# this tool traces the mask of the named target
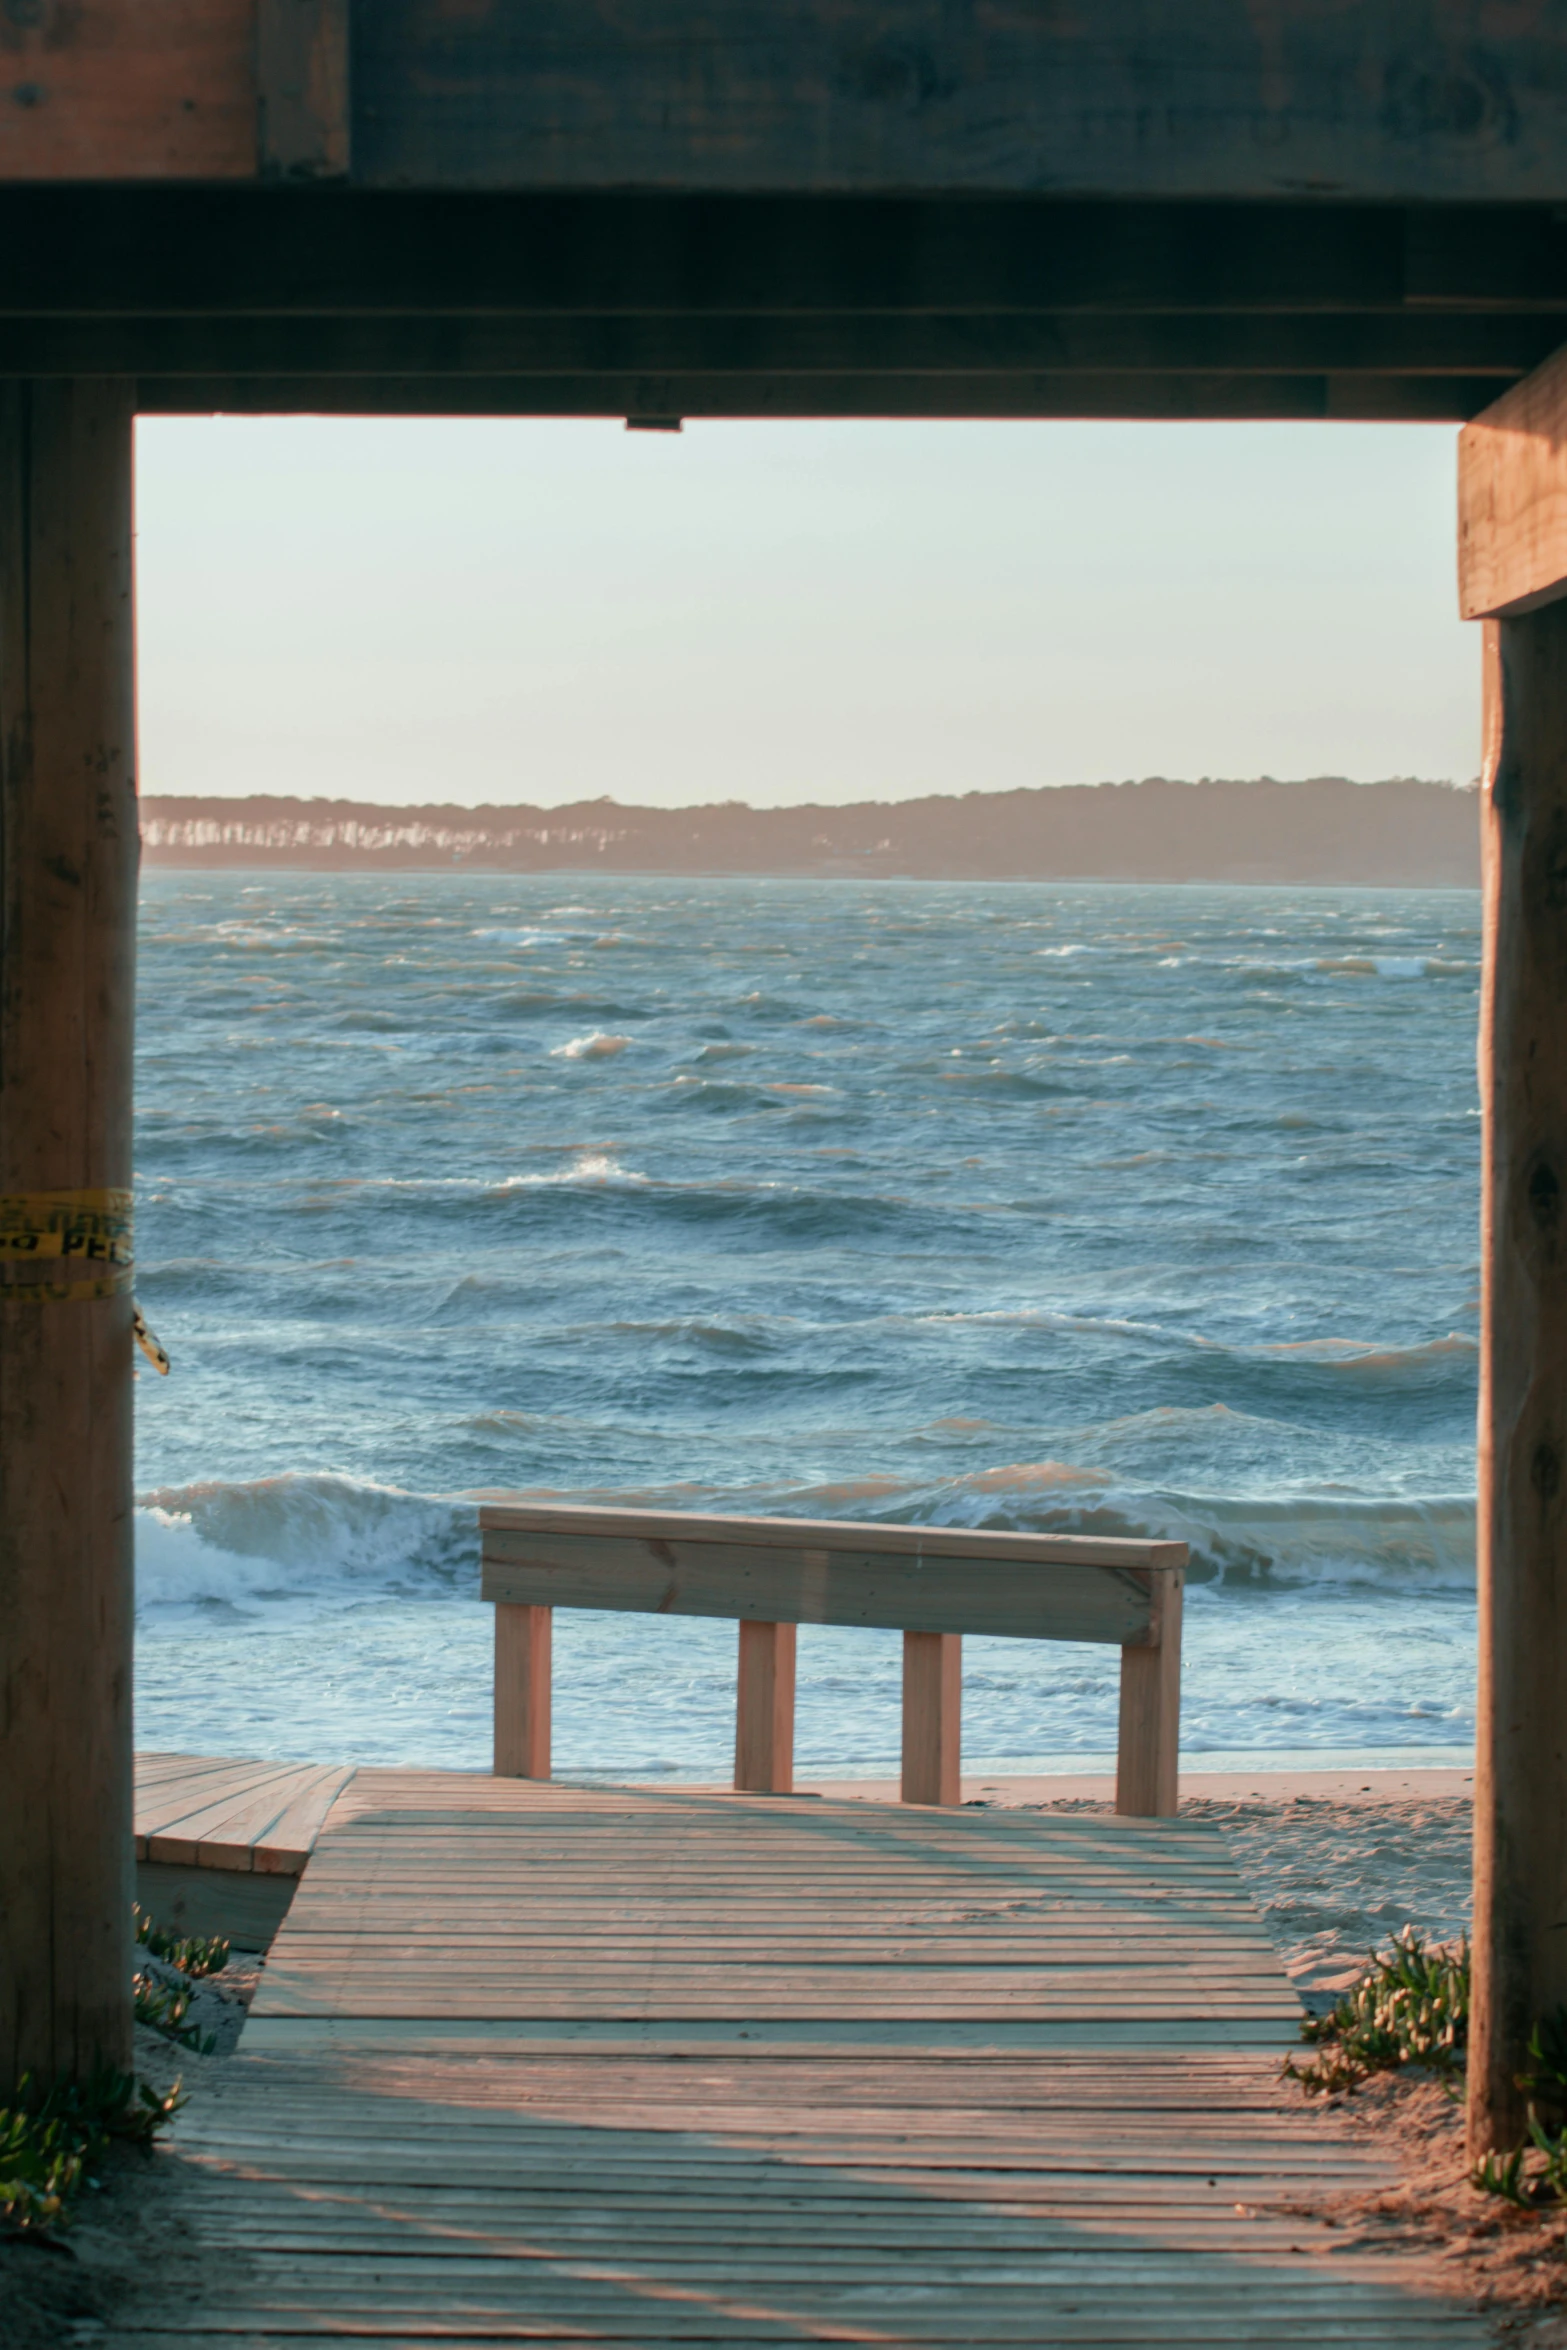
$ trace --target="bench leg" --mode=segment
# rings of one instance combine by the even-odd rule
[[[739,1626],[735,1777],[735,1791],[786,1794],[793,1790],[796,1624],[741,1620]]]
[[[961,1635],[910,1631],[904,1633],[901,1800],[911,1804],[955,1806],[960,1803]]]
[[[1181,1640],[1181,1587],[1174,1577],[1162,1608],[1158,1645],[1122,1648],[1116,1810],[1120,1815],[1149,1818],[1175,1817],[1178,1807]]]
[[[551,1777],[551,1659],[552,1609],[547,1606],[495,1603],[494,1738],[493,1775],[545,1780]]]

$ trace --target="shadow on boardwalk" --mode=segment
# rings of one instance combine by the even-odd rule
[[[1300,2013],[1217,1834],[1204,1827],[551,1786],[423,1773],[360,1773],[333,1812],[277,1943],[240,2054],[183,2119],[171,2153],[202,2285],[179,2304],[127,2309],[116,2338],[138,2349],[334,2340],[404,2346],[526,2342],[1481,2345],[1483,2323],[1409,2262],[1296,2213],[1319,2196],[1389,2184],[1382,2158],[1280,2089],[1277,2064]]]
[[[1285,2200],[1370,2181],[1375,2165],[1316,2117],[1290,2113],[1275,2095],[1266,2058],[1082,2056],[1016,2060],[555,2054],[473,2045],[239,2060],[171,2154],[208,2284],[197,2306],[126,2315],[114,2338],[143,2349],[314,2338],[428,2344],[589,2338],[625,2342],[1468,2344],[1486,2339],[1480,2320],[1439,2295],[1408,2263],[1346,2247],[1341,2234],[1277,2208]]]

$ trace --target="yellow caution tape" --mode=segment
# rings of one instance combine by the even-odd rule
[[[0,1279],[0,1302],[41,1303],[89,1301],[126,1293],[133,1282],[133,1195],[129,1189],[101,1188],[24,1194],[0,1194],[0,1264],[26,1268],[21,1278]],[[170,1359],[133,1300],[133,1334],[137,1345],[161,1376],[170,1373]],[[88,1278],[65,1278],[90,1269]]]
[[[0,1302],[77,1302],[112,1296],[130,1289],[133,1263],[132,1194],[128,1189],[102,1188],[0,1195],[0,1265],[27,1268],[22,1278],[0,1278]]]
[[[133,1335],[137,1345],[161,1376],[167,1376],[171,1368],[170,1358],[155,1334],[149,1330],[139,1305],[133,1304]]]

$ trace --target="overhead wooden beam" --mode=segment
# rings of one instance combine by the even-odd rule
[[[0,1381],[0,2097],[21,2074],[81,2076],[103,2060],[125,2069],[131,2057],[132,1751],[132,1306],[128,1257],[137,818],[135,790],[130,385],[103,381],[0,386]]]
[[[0,186],[0,315],[274,315],[722,313],[1010,314],[1344,316],[1402,319],[1567,312],[1567,217],[1541,208],[1444,205],[1427,208],[1296,201],[1257,206],[974,197],[957,200],[376,192],[326,184],[289,191],[230,182],[199,187]]]
[[[1177,9],[1135,0],[1095,0],[1094,6],[955,6],[945,0],[651,0],[490,0],[488,5],[366,0],[356,15],[357,175],[373,185],[849,191],[1006,190],[1173,196],[1567,199],[1567,89],[1558,12],[1537,2],[1502,12],[1492,0],[1183,0]]]
[[[1300,314],[1104,314],[1088,312],[839,311],[439,313],[87,317],[38,314],[0,320],[0,376],[54,374],[585,374],[654,372],[725,375],[1119,373],[1492,379],[1493,393],[1529,371],[1567,336],[1566,310],[1553,316]]]
[[[8,0],[0,13],[0,177],[25,180],[294,178],[345,169],[366,187],[894,194],[1050,193],[1183,199],[1559,202],[1567,200],[1567,90],[1556,11],[1537,2],[1503,11],[1494,0],[1187,0],[1175,11],[1140,0],[1096,0],[1095,7],[954,7],[944,0],[728,0],[362,0],[353,6],[354,122],[342,102],[350,0]]]
[[[696,417],[1053,418],[1343,420],[1461,422],[1484,405],[1494,385],[1486,378],[1135,373],[1018,374],[767,375],[316,375],[144,376],[137,379],[137,406],[147,414],[304,413],[355,415]]]
[[[1459,563],[1461,612],[1468,619],[1525,615],[1567,594],[1567,350],[1565,346],[1476,417],[1459,438]]]
[[[9,0],[0,9],[0,180],[218,180],[253,176],[257,168],[257,113],[254,42],[256,0]]]
[[[306,181],[346,176],[350,155],[348,63],[350,0],[7,0],[0,12],[0,181]]]

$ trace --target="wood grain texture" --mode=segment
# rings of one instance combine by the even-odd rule
[[[680,12],[647,0],[378,0],[355,11],[352,108],[347,100],[348,0],[12,0],[0,25],[0,170],[10,178],[164,179],[340,175],[378,189],[636,190],[888,194],[1065,193],[1275,202],[1302,194],[1345,200],[1559,204],[1567,194],[1567,80],[1552,11],[1535,0],[1500,20],[1493,0],[1373,0],[1353,8],[1302,0],[1193,0],[1174,20],[1134,0],[1104,0],[1090,15],[997,8],[954,13],[938,0],[911,0],[893,23],[868,0],[689,0]]]
[[[253,176],[257,168],[254,0],[15,0],[0,11],[0,180],[218,180]]]
[[[886,1628],[1127,1642],[1149,1639],[1159,1581],[1185,1566],[1184,1545],[952,1531],[935,1528],[485,1504],[480,1510],[484,1598],[514,1604],[563,1604],[658,1613],[880,1626]]]
[[[1459,578],[1461,614],[1468,620],[1522,615],[1567,594],[1567,348],[1560,349],[1486,409],[1459,435]]]
[[[550,1607],[500,1604],[495,1608],[493,1711],[493,1772],[498,1776],[547,1780],[551,1775],[552,1695],[552,1612]]]
[[[794,1625],[743,1620],[738,1626],[735,1791],[786,1794],[793,1789],[797,1629]]]
[[[132,602],[131,387],[108,380],[0,386],[0,1121],[0,1195],[130,1186],[131,1072],[138,839]],[[124,2068],[130,2060],[131,1722],[133,1528],[131,1295],[67,1302],[0,1301],[0,1905],[0,2082],[83,2072],[104,2059]]]
[[[1179,1739],[1180,1735],[1183,1578],[1179,1572],[1165,1578],[1156,1619],[1157,1645],[1122,1648],[1118,1725],[1116,1810],[1124,1816],[1158,1818],[1175,1816],[1178,1810]]]
[[[491,1499],[480,1504],[479,1521],[482,1536],[632,1536],[647,1542],[683,1540],[790,1553],[802,1547],[918,1560],[978,1560],[1141,1570],[1185,1567],[1189,1555],[1184,1542],[934,1527],[925,1525],[616,1508],[565,1504],[511,1503]]]
[[[1469,2079],[1471,2143],[1477,2153],[1523,2140],[1526,2096],[1517,2085],[1532,2028],[1567,2002],[1567,1744],[1563,1742],[1562,1659],[1567,1653],[1567,602],[1486,626],[1486,740],[1482,803],[1484,956],[1479,1073],[1483,1124],[1478,1518],[1479,1666],[1475,1800],[1474,1992]]]
[[[1213,2053],[1185,2060],[1134,2053],[935,2062],[917,2048],[865,2060],[725,2050],[720,2061],[497,2046],[481,2053],[416,2043],[237,2058],[221,2098],[194,2101],[176,2127],[184,2225],[204,2252],[207,2284],[184,2305],[116,2322],[134,2350],[187,2341],[381,2338],[404,2346],[528,2339],[653,2343],[989,2343],[1336,2345],[1480,2348],[1484,2323],[1387,2250],[1350,2244],[1299,2208],[1322,2193],[1377,2190],[1389,2176],[1375,2153],[1280,2090],[1272,2059]]]
[[[906,1805],[951,1806],[961,1803],[962,1640],[959,1634],[905,1631],[903,1642],[901,1763],[901,1799]]]
[[[1217,1836],[1180,1821],[1150,1825],[665,1790],[580,1788],[449,1774],[360,1771],[334,1808],[270,1962],[255,2019],[358,2017],[539,2021],[575,2026],[835,2030],[975,2025],[1165,2031],[1190,2023],[1287,2039],[1298,2010]]]
[[[243,1951],[267,1951],[298,1886],[298,1876],[204,1868],[138,1860],[135,1873],[136,1898],[143,1912],[163,1930],[183,1936],[225,1937]]]
[[[136,1755],[133,1822],[135,1858],[176,1867],[202,1867],[232,1873],[297,1876],[303,1868],[332,1805],[354,1775],[350,1768],[147,1753]]]
[[[374,186],[783,190],[886,193],[1011,191],[1275,199],[1311,190],[1317,197],[1558,202],[1567,197],[1567,77],[1555,14],[1537,3],[1502,15],[1488,0],[1261,0],[1189,0],[1176,12],[1108,0],[1087,11],[996,6],[953,11],[939,0],[909,0],[894,14],[862,0],[610,0],[502,0],[478,8],[443,0],[379,0],[360,14],[356,42],[355,176]]]
[[[822,1804],[666,1789],[569,1788],[437,1773],[361,1772],[337,1805],[276,1947],[239,2055],[179,2118],[173,2147],[194,2286],[116,2315],[116,2336],[137,2350],[375,2339],[411,2350],[502,2341],[765,2344],[1239,2344],[1480,2349],[1484,2324],[1380,2243],[1367,2248],[1306,2215],[1321,2194],[1392,2184],[1381,2154],[1278,2081],[1278,2047],[1297,2010],[1216,1833],[1186,1824]],[[1023,1992],[1010,2016],[982,2014],[1003,1953]]]

